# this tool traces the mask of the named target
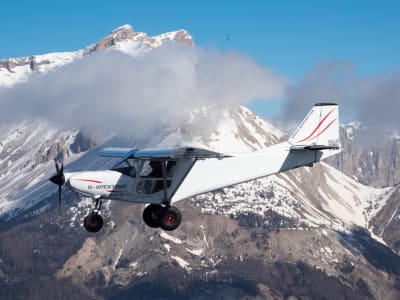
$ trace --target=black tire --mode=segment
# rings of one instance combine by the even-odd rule
[[[168,206],[163,209],[162,217],[160,220],[159,226],[163,229],[167,231],[171,231],[177,229],[181,223],[182,221],[182,216],[180,210],[177,208],[172,206]]]
[[[87,215],[84,220],[84,226],[86,230],[93,233],[97,232],[101,230],[103,226],[103,219],[99,214],[95,213],[90,213],[92,214]]]
[[[160,220],[162,216],[162,212],[163,208],[161,205],[151,204],[144,209],[143,214],[143,220],[147,226],[151,227],[152,228],[158,228],[160,225]]]

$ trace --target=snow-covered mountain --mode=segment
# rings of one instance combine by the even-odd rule
[[[201,201],[204,206],[203,211],[212,214],[223,214],[235,216],[239,214],[255,214],[263,216],[272,211],[285,217],[292,226],[311,226],[315,227],[323,225],[342,230],[350,229],[354,224],[368,229],[369,222],[380,210],[394,191],[394,188],[376,188],[365,186],[326,164],[320,164],[312,169],[305,168],[261,179],[197,197],[194,201]],[[107,166],[108,161],[96,157],[95,150],[84,154],[71,151],[76,147],[75,143],[77,132],[58,132],[43,123],[38,124],[26,124],[16,127],[3,128],[0,136],[2,148],[0,154],[2,171],[1,175],[2,181],[0,192],[2,199],[0,207],[3,217],[12,218],[37,205],[54,194],[54,187],[47,182],[47,176],[54,170],[53,160],[58,154],[66,157],[67,168],[79,169],[100,169]],[[245,107],[241,107],[237,110],[222,112],[218,126],[205,135],[192,136],[196,131],[196,124],[206,117],[206,110],[198,114],[181,128],[160,134],[159,139],[152,139],[154,144],[134,145],[140,147],[153,147],[177,145],[192,145],[207,148],[221,152],[243,152],[257,150],[276,143],[285,138],[284,134],[267,123]]]
[[[177,203],[183,212],[184,222],[177,231],[167,233],[144,226],[141,215],[143,206],[108,201],[103,210],[106,223],[103,231],[94,236],[84,231],[81,221],[91,208],[91,200],[79,197],[65,190],[61,207],[57,209],[57,190],[47,179],[54,171],[53,158],[64,157],[67,170],[102,169],[111,166],[114,161],[96,157],[97,148],[124,143],[116,137],[97,137],[95,142],[75,129],[59,131],[43,122],[26,122],[19,124],[10,124],[0,129],[0,294],[2,299],[13,299],[27,294],[32,300],[53,297],[76,299],[91,297],[110,299],[130,299],[135,296],[150,299],[174,297],[201,299],[209,296],[214,298],[291,299],[306,297],[313,299],[395,299],[399,298],[400,258],[387,247],[399,252],[398,219],[398,187],[377,188],[364,185],[329,165],[324,163],[257,180],[193,198]],[[206,108],[193,112],[188,120],[176,128],[163,128],[148,141],[125,142],[124,146],[149,147],[180,145],[199,146],[222,152],[240,152],[260,149],[285,139],[286,135],[243,106],[213,113],[213,123],[207,123],[210,113]],[[9,86],[38,72],[46,72],[96,51],[106,51],[111,48],[137,55],[170,41],[192,45],[193,41],[186,31],[179,31],[152,37],[134,32],[130,26],[122,26],[96,44],[72,53],[46,55],[20,59],[3,60],[0,64],[0,83]],[[42,62],[31,68],[31,60]]]
[[[168,42],[177,42],[184,45],[193,46],[193,40],[186,30],[180,30],[166,33],[155,36],[147,36],[147,34],[142,32],[135,32],[131,25],[124,25],[112,31],[113,32],[107,36],[96,43],[83,49],[70,52],[63,52],[29,56],[28,57],[4,59],[0,60],[0,86],[11,86],[20,81],[28,80],[32,74],[45,73],[84,57],[93,53],[110,49],[115,49],[131,55],[139,55],[158,47]]]
[[[12,237],[25,235],[23,228],[28,225],[30,235],[37,236],[35,240],[23,245],[38,257],[48,254],[44,247],[52,249],[68,241],[72,246],[62,260],[51,261],[55,266],[52,281],[70,280],[83,295],[94,288],[106,289],[112,287],[122,289],[141,282],[163,280],[162,265],[179,283],[187,276],[215,284],[221,278],[226,281],[235,279],[235,268],[248,268],[249,261],[265,257],[259,263],[272,268],[279,260],[294,263],[304,260],[319,271],[312,269],[302,272],[321,272],[320,276],[345,277],[346,285],[355,286],[361,279],[368,288],[368,294],[361,288],[352,294],[376,297],[383,296],[382,288],[392,291],[390,280],[380,280],[381,272],[391,274],[391,270],[377,271],[361,249],[377,246],[371,238],[367,245],[361,244],[368,235],[356,235],[353,231],[355,225],[367,230],[375,228],[371,221],[378,216],[397,189],[392,188],[378,189],[365,186],[348,177],[339,171],[325,164],[321,164],[312,168],[304,168],[235,186],[187,200],[179,205],[184,214],[184,223],[178,231],[168,234],[145,227],[141,220],[141,206],[122,203],[107,203],[103,213],[107,221],[103,232],[96,237],[88,236],[82,227],[82,219],[90,211],[91,203],[90,199],[80,199],[69,193],[64,193],[64,204],[61,209],[63,213],[54,216],[56,189],[46,179],[52,172],[53,164],[50,158],[59,155],[66,155],[69,169],[96,169],[108,167],[113,161],[96,158],[95,149],[80,153],[72,153],[71,148],[76,149],[76,133],[52,134],[54,147],[39,146],[23,155],[14,157],[14,164],[22,166],[20,171],[14,169],[14,174],[19,174],[20,182],[26,182],[32,178],[36,179],[17,193],[11,192],[2,199],[3,210],[2,215],[8,219],[4,226],[9,227],[17,220],[27,222],[3,232],[3,240],[20,245]],[[284,134],[267,123],[246,108],[241,107],[236,110],[223,112],[218,126],[207,135],[192,135],[196,130],[196,118],[202,121],[205,116],[194,116],[185,126],[160,135],[150,146],[164,145],[179,141],[218,150],[247,151],[264,147],[285,138]],[[27,137],[23,128],[3,147],[13,153],[18,153],[25,141],[40,140]],[[44,160],[33,168],[29,161],[29,153],[38,153]],[[1,270],[9,280],[13,278],[6,264]],[[271,295],[280,291],[267,280]],[[47,237],[59,236],[53,246],[48,244]],[[253,275],[257,283],[267,284],[257,276]],[[377,239],[383,238],[374,231]],[[251,276],[251,272],[245,271],[246,276]],[[177,289],[175,285],[171,283],[170,288]],[[297,289],[292,295],[299,295]],[[299,272],[296,264],[294,272]],[[325,284],[331,280],[326,277]]]

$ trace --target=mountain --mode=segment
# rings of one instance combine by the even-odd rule
[[[11,86],[18,82],[28,80],[32,74],[45,73],[82,58],[93,53],[110,49],[115,49],[133,55],[139,55],[158,47],[168,42],[176,42],[183,45],[190,46],[194,44],[192,37],[184,30],[180,30],[166,33],[155,36],[147,36],[147,34],[142,32],[135,32],[132,26],[128,25],[124,25],[114,30],[107,36],[96,43],[83,49],[71,52],[63,52],[29,56],[28,57],[4,59],[0,60],[0,86]]]
[[[54,158],[64,157],[67,171],[109,168],[115,161],[95,156],[97,149],[109,145],[152,147],[171,145],[189,145],[205,147],[222,152],[239,152],[257,150],[285,139],[286,135],[269,124],[244,106],[216,112],[205,109],[194,111],[186,121],[176,128],[161,128],[157,134],[145,142],[133,138],[128,142],[116,137],[88,137],[77,129],[58,130],[43,122],[27,122],[5,126],[0,131],[0,299],[41,299],[48,297],[59,299],[131,299],[137,297],[145,299],[202,299],[209,298],[234,299],[398,299],[400,292],[400,276],[399,239],[397,235],[399,186],[381,188],[367,186],[324,163],[257,180],[185,200],[176,204],[183,213],[183,223],[179,229],[169,233],[146,227],[142,220],[143,205],[106,201],[102,213],[106,223],[102,231],[95,235],[87,233],[82,227],[82,219],[92,208],[92,201],[64,190],[62,206],[57,208],[57,188],[46,180],[54,173]],[[170,40],[192,44],[192,40],[186,32],[180,31],[151,38],[124,25],[96,44],[76,52],[85,55],[112,48],[138,54]],[[51,68],[27,72],[22,76],[0,81],[28,80],[32,72],[47,72]],[[60,67],[64,63],[54,64],[52,68]],[[83,57],[78,55],[68,61]]]
[[[379,130],[363,126],[361,123],[353,122],[341,125],[341,140],[344,150],[341,154],[329,160],[329,163],[343,172],[347,175],[364,184],[379,187],[392,186],[400,183],[400,135],[396,132]]]

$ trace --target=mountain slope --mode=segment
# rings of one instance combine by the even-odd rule
[[[187,121],[176,128],[162,128],[147,141],[137,140],[134,135],[129,142],[118,137],[98,137],[95,143],[90,137],[86,137],[76,128],[63,131],[57,130],[44,123],[11,124],[1,129],[0,164],[0,294],[2,299],[28,298],[41,300],[45,297],[73,299],[91,298],[104,299],[130,299],[137,296],[145,299],[186,298],[199,299],[217,297],[224,299],[240,298],[259,299],[299,299],[307,297],[313,299],[395,299],[399,298],[400,258],[377,239],[382,239],[397,252],[398,234],[393,234],[398,222],[397,211],[398,188],[375,188],[362,185],[326,164],[320,164],[257,180],[185,200],[177,204],[183,213],[183,223],[177,231],[168,233],[146,227],[142,220],[143,206],[108,201],[101,210],[105,220],[104,230],[95,235],[87,233],[82,227],[82,219],[93,208],[91,199],[79,198],[64,188],[62,206],[57,209],[57,188],[46,180],[54,172],[53,159],[64,157],[67,171],[104,169],[113,165],[114,161],[96,157],[97,148],[109,145],[144,147],[187,145],[204,147],[223,152],[239,152],[257,150],[285,139],[285,135],[243,106],[220,112],[206,108],[194,111]],[[151,38],[123,26],[98,43],[78,51],[63,62],[112,48],[137,55],[170,40],[191,44],[192,40],[184,30]],[[13,84],[17,80],[28,80],[33,71],[23,73],[25,77],[12,78],[10,71],[3,69],[2,74],[9,71]],[[58,65],[49,63],[46,71]]]
[[[313,294],[316,298],[328,295],[334,298],[344,295],[356,299],[378,298],[389,295],[394,300],[398,295],[391,278],[397,278],[399,261],[395,254],[390,268],[379,260],[380,254],[389,257],[390,250],[375,243],[367,234],[353,230],[354,225],[367,227],[371,219],[391,194],[392,190],[365,187],[323,163],[310,169],[304,168],[200,196],[178,204],[184,214],[184,224],[175,232],[167,233],[145,227],[141,219],[142,206],[123,203],[107,203],[103,212],[106,222],[104,230],[96,236],[89,235],[82,229],[82,219],[90,209],[90,201],[86,199],[79,200],[69,193],[64,194],[65,203],[59,215],[47,204],[55,200],[55,188],[46,181],[42,182],[48,189],[47,195],[36,204],[35,211],[42,212],[33,219],[31,209],[14,212],[14,216],[31,216],[23,223],[0,233],[2,266],[1,271],[5,282],[12,280],[31,289],[32,279],[27,272],[35,260],[37,265],[35,273],[37,277],[47,276],[54,287],[65,281],[73,288],[74,293],[65,292],[71,299],[94,294],[103,298],[140,294],[158,296],[148,292],[156,287],[151,282],[162,282],[167,295],[180,295],[184,298],[195,285],[203,286],[203,290],[194,294],[198,298],[205,293],[223,288],[227,298],[243,295],[287,297],[291,295],[298,297]],[[154,146],[180,140],[185,144],[190,142],[216,149],[248,150],[262,148],[283,138],[283,134],[269,125],[245,108],[222,113],[219,125],[208,134],[193,136],[196,131],[196,117],[182,128],[166,132],[153,140]],[[83,154],[69,157],[76,160],[66,168],[100,169],[113,162],[95,158],[95,149]],[[49,290],[37,292],[42,296],[51,294],[53,289],[46,285]],[[234,290],[229,282],[235,282],[240,288]],[[267,275],[263,270],[273,271],[277,276]],[[4,290],[10,291],[10,286],[3,282]],[[362,249],[372,249],[372,254],[364,253]],[[25,264],[20,264],[21,256],[25,256]],[[297,274],[295,279],[284,272]],[[312,282],[305,278],[320,278]],[[24,251],[15,251],[14,247],[18,247]],[[44,255],[48,258],[38,263]],[[11,271],[17,265],[18,272]]]
[[[392,186],[400,183],[400,170],[398,166],[400,165],[400,139],[398,133],[368,128],[359,123],[354,122],[347,124],[343,124],[340,129],[341,140],[344,150],[340,155],[329,159],[329,163],[343,172],[347,175],[364,184],[377,187],[381,187]]]

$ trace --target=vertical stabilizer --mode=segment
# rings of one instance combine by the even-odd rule
[[[317,103],[313,107],[302,122],[289,139],[289,142],[295,147],[302,147],[312,149],[319,149],[340,148],[339,135],[339,116],[338,105],[333,103]]]

